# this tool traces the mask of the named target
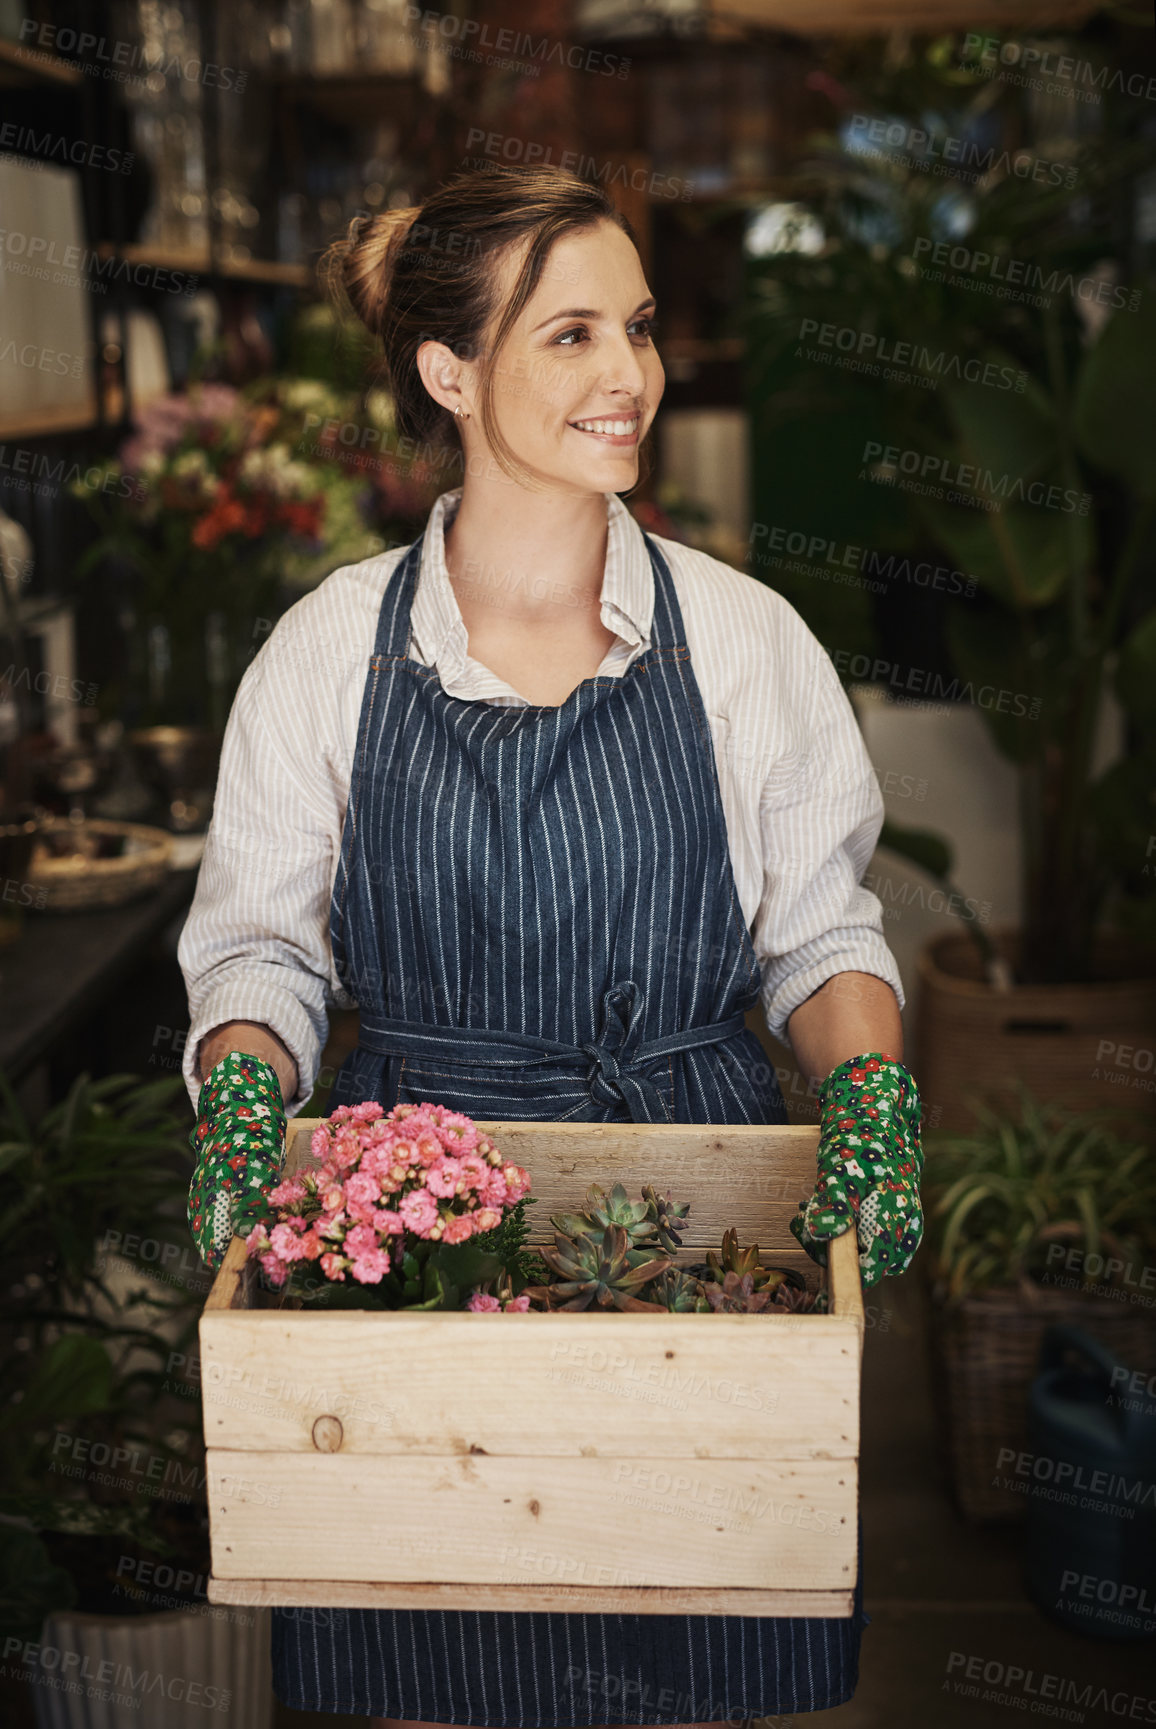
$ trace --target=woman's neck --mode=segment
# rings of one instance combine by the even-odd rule
[[[549,618],[561,604],[568,608],[599,605],[605,567],[608,527],[606,494],[532,493],[510,482],[478,489],[465,486],[456,512],[444,535],[446,566],[459,600],[467,595],[484,604],[499,604],[512,615],[529,621]]]

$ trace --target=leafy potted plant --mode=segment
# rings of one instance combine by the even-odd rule
[[[1027,1398],[1044,1330],[1051,1322],[1070,1323],[1099,1339],[1129,1368],[1156,1371],[1156,1150],[1149,1135],[1123,1132],[1103,1114],[1041,1105],[1022,1087],[1017,1114],[977,1106],[978,1127],[967,1135],[930,1134],[925,1180],[928,1251],[924,1274],[931,1280],[933,1371],[944,1442],[958,1505],[972,1519],[1011,1519],[1024,1505],[1000,1483],[999,1465],[1026,1447]]]
[[[880,654],[868,577],[885,589],[889,640],[879,664],[899,664],[899,686],[976,705],[1018,778],[1022,867],[1020,929],[990,933],[996,970],[963,930],[930,944],[920,963],[920,1082],[948,1125],[964,1123],[963,1088],[978,1067],[994,1085],[1023,1074],[1041,1091],[1089,1105],[1116,1096],[1101,1071],[1103,1050],[1156,1045],[1156,898],[1149,894],[1156,769],[1156,603],[1143,574],[1156,529],[1156,304],[1151,289],[1123,278],[1128,250],[1121,195],[1152,162],[1127,106],[1106,93],[1094,142],[1041,128],[1024,92],[968,65],[960,37],[917,44],[870,74],[849,49],[835,54],[826,84],[836,122],[800,175],[799,196],[821,240],[752,260],[748,315],[756,486],[752,571],[785,590],[846,667]],[[757,561],[773,524],[818,537],[806,571]],[[1100,737],[1109,693],[1122,711],[1130,749],[1106,763]],[[941,585],[934,622],[915,585],[921,561],[968,579]],[[905,116],[925,143],[905,149],[886,143],[901,119],[874,145],[868,118]],[[984,171],[953,177],[942,169],[971,150]],[[888,845],[906,851],[902,831],[889,830]],[[1046,186],[1022,168],[1051,168]]]
[[[211,1688],[213,1707],[248,1725],[269,1722],[268,1627],[258,1611],[210,1611],[204,1594],[209,1561],[198,1387],[173,1372],[195,1360],[195,1327],[207,1279],[189,1248],[184,1218],[189,1159],[185,1128],[172,1106],[183,1089],[178,1079],[78,1078],[66,1098],[32,1122],[0,1075],[0,1166],[6,1183],[0,1237],[7,1286],[0,1363],[7,1398],[0,1417],[0,1614],[10,1674],[27,1679],[40,1724],[89,1724],[98,1695],[108,1724],[137,1723],[163,1698],[164,1721],[198,1721]]]

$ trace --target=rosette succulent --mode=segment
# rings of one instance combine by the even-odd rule
[[[672,1266],[668,1257],[630,1249],[626,1228],[611,1223],[596,1234],[586,1231],[570,1236],[556,1229],[554,1247],[543,1246],[538,1251],[546,1265],[556,1276],[553,1282],[530,1289],[531,1300],[543,1301],[551,1309],[578,1310],[593,1306],[623,1310],[662,1312],[663,1303],[643,1301],[638,1293]]]

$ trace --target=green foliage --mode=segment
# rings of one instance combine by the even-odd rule
[[[935,1272],[950,1298],[1045,1275],[1049,1246],[1083,1250],[1086,1256],[1108,1253],[1125,1264],[1150,1264],[1156,1252],[1156,1146],[1143,1128],[1133,1135],[1118,1129],[1118,1112],[1073,1112],[1059,1106],[1042,1106],[1021,1086],[1018,1118],[985,1106],[978,1107],[980,1127],[965,1136],[931,1132],[926,1138],[925,1192],[928,1242]]]
[[[945,594],[947,643],[962,680],[1010,694],[1008,703],[980,705],[985,724],[1021,779],[1025,922],[1021,980],[1067,980],[1090,976],[1093,931],[1108,920],[1156,938],[1156,919],[1140,906],[1137,854],[1121,858],[1123,774],[1093,769],[1095,736],[1107,666],[1120,653],[1115,689],[1149,773],[1156,750],[1156,606],[1141,575],[1156,524],[1156,296],[1125,279],[1100,300],[1080,290],[1104,261],[1129,258],[1118,228],[1120,201],[1156,161],[1127,101],[1107,93],[1093,135],[1046,137],[1024,91],[968,67],[959,35],[899,45],[886,56],[850,42],[830,49],[826,71],[847,95],[846,112],[910,116],[937,140],[999,137],[1061,166],[1056,185],[1020,175],[999,160],[972,182],[940,178],[898,151],[864,151],[830,133],[815,138],[788,191],[823,227],[823,248],[749,260],[745,310],[752,453],[752,574],[785,593],[827,649],[876,654],[869,596],[826,566],[823,545],[948,558],[978,583],[976,595]],[[864,456],[890,445],[972,471],[971,504],[881,481],[902,479]],[[817,537],[808,575],[758,561],[771,525]],[[909,380],[866,377],[864,365],[900,348]],[[960,242],[964,264],[941,271],[933,250],[939,241]],[[1000,292],[1012,268],[1025,293]],[[995,260],[995,275],[969,262]]]
[[[145,1450],[166,1460],[182,1458],[200,1439],[200,1407],[175,1411],[165,1388],[168,1354],[191,1347],[200,1303],[195,1290],[142,1278],[140,1286],[117,1290],[108,1277],[107,1260],[130,1235],[148,1242],[155,1258],[169,1245],[175,1262],[190,1252],[184,1209],[191,1162],[186,1125],[172,1108],[185,1091],[178,1076],[155,1081],[122,1074],[95,1082],[82,1074],[64,1099],[32,1121],[0,1073],[0,1173],[4,1181],[0,1236],[7,1288],[0,1351],[0,1379],[6,1392],[0,1420],[0,1628],[23,1637],[35,1637],[48,1610],[73,1606],[77,1591],[68,1570],[55,1564],[40,1533],[127,1539],[165,1554],[170,1547],[154,1528],[155,1504],[88,1476],[54,1475],[57,1437]]]

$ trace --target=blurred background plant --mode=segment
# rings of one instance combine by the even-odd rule
[[[1009,700],[981,708],[997,747],[1017,768],[1023,848],[1023,924],[1016,982],[1068,982],[1092,975],[1094,933],[1107,920],[1156,943],[1156,904],[1142,876],[1156,774],[1156,606],[1139,568],[1156,513],[1156,310],[1131,284],[1138,259],[1131,188],[1152,157],[1140,99],[1093,105],[1031,91],[967,55],[968,36],[919,41],[896,38],[882,58],[849,43],[821,77],[833,110],[831,131],[816,138],[789,191],[795,215],[748,245],[746,304],[755,522],[818,535],[822,543],[876,553],[886,592],[876,603],[867,586],[750,565],[795,603],[828,649],[876,656],[883,627],[889,662],[940,670],[944,688],[994,686]],[[945,558],[977,589],[969,599],[962,580],[934,616],[904,574],[922,557]],[[1122,708],[1132,750],[1103,771],[1093,769],[1106,689]],[[950,503],[933,478],[939,461],[980,477],[974,498]],[[932,484],[915,485],[883,455],[889,446],[929,464]],[[943,633],[925,634],[931,616],[944,618]],[[888,845],[903,851],[902,831],[891,829]]]
[[[185,1094],[180,1077],[143,1081],[129,1075],[77,1079],[65,1097],[32,1122],[0,1074],[0,1166],[6,1194],[0,1212],[0,1244],[5,1286],[0,1343],[0,1376],[6,1394],[0,1416],[0,1623],[5,1633],[36,1639],[45,1614],[57,1608],[127,1609],[116,1566],[125,1553],[181,1554],[202,1571],[208,1550],[202,1499],[201,1409],[196,1387],[175,1392],[170,1365],[195,1350],[196,1324],[207,1281],[189,1245],[184,1209],[191,1160],[186,1127],[174,1107]],[[168,1271],[164,1282],[148,1275],[152,1265]]]
[[[934,1277],[949,1302],[982,1290],[1040,1280],[1047,1269],[1052,1244],[1076,1252],[1081,1284],[1104,1291],[1103,1257],[1110,1257],[1117,1276],[1156,1264],[1156,1147],[1141,1127],[1129,1134],[1105,1111],[1077,1112],[1041,1103],[1021,1087],[1019,1115],[978,1105],[978,1127],[966,1135],[929,1134],[925,1177],[927,1233]]]

